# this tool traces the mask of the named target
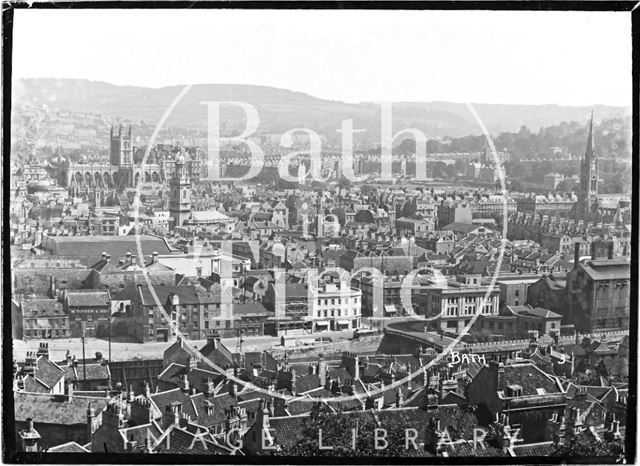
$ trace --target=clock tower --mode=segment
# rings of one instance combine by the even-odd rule
[[[191,183],[186,170],[184,157],[179,154],[175,160],[175,170],[170,182],[170,194],[169,213],[173,220],[172,227],[182,226],[189,217],[191,213]]]

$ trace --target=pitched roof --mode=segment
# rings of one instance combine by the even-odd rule
[[[111,375],[107,364],[95,363],[89,363],[83,364],[79,361],[78,365],[64,366],[65,378],[68,381],[77,381],[86,379],[87,380],[104,380],[109,379]]]
[[[125,236],[97,236],[63,236],[49,237],[47,240],[47,246],[53,255],[64,256],[88,256],[95,257],[100,256],[102,252],[105,252],[113,257],[118,257],[125,256],[127,252],[138,255],[138,242],[139,240],[143,255],[150,255],[154,252],[161,254],[169,254],[171,251],[167,243],[163,238],[149,235]]]
[[[525,313],[530,315],[547,319],[558,319],[562,318],[562,316],[547,309],[539,307],[531,308],[530,307],[521,311],[517,310],[516,312],[521,313]],[[519,308],[521,306],[516,306]]]
[[[90,451],[77,443],[73,441],[68,442],[48,448],[46,453],[90,453]]]
[[[63,314],[63,305],[59,300],[46,298],[28,298],[21,301],[23,317],[34,317],[38,315],[46,316],[48,315]]]
[[[561,393],[562,390],[557,379],[547,374],[540,369],[533,363],[517,364],[507,365],[503,366],[504,372],[500,373],[498,379],[498,391],[503,391],[507,396],[507,388],[511,385],[518,385],[522,387],[522,396],[534,395],[538,395],[537,389],[542,388],[547,394],[556,393]]]
[[[14,392],[14,408],[16,421],[25,422],[27,418],[33,419],[36,423],[40,423],[62,425],[75,425],[77,424],[86,425],[87,419],[86,414],[89,403],[93,403],[94,409],[97,414],[105,408],[109,400],[105,398],[82,397],[72,396],[71,399],[63,399],[52,396],[49,394],[40,394],[20,392]]]
[[[476,230],[481,227],[479,225],[469,224],[458,222],[453,222],[439,229],[445,231],[451,231],[463,233],[469,233]]]
[[[110,296],[108,291],[104,290],[73,290],[71,291],[66,291],[66,299],[69,307],[110,307]]]

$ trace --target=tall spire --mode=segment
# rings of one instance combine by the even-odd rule
[[[593,118],[594,120],[593,109],[591,115],[587,145],[585,157],[585,162],[592,162],[594,157],[594,148],[593,125]]]
[[[592,110],[589,126],[589,130],[586,151],[581,165],[580,176],[580,186],[577,205],[576,203],[575,217],[585,220],[592,214],[592,209],[597,202],[598,184],[598,173],[597,158],[595,154],[594,134],[593,129],[594,116]]]

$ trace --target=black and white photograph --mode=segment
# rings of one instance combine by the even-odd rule
[[[53,464],[382,464],[633,464],[636,460],[637,312],[638,75],[634,67],[639,17],[634,2],[358,3],[38,2],[3,2],[3,309],[2,456],[6,463]]]

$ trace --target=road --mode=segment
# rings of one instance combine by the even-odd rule
[[[409,337],[419,338],[420,340],[438,347],[443,348],[447,347],[454,342],[454,339],[437,333],[432,331],[424,332],[424,322],[407,321],[407,322],[390,323],[387,327],[390,329],[400,331],[404,333]]]
[[[37,351],[41,341],[46,341],[49,345],[50,358],[55,361],[61,361],[65,359],[67,350],[78,359],[82,359],[82,342],[80,337],[71,339],[30,340],[26,342],[22,340],[13,340],[13,358],[19,361],[24,361],[26,351]],[[161,342],[137,343],[132,342],[112,341],[111,347],[113,361],[139,358],[153,359],[162,358],[163,352],[173,343]],[[244,352],[265,350],[280,346],[281,338],[270,336],[246,336],[243,342],[243,348]],[[109,358],[108,340],[92,338],[86,338],[85,347],[85,357],[94,358],[96,352],[101,352],[104,358]],[[298,331],[288,331],[287,337],[299,336],[310,337],[330,337],[334,341],[352,338],[353,332],[324,332],[311,335],[303,334]],[[237,338],[221,338],[222,343],[232,352],[236,352]],[[188,340],[198,349],[203,347],[206,343],[206,339],[200,340]]]

